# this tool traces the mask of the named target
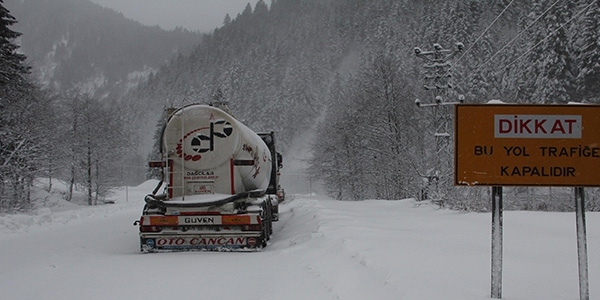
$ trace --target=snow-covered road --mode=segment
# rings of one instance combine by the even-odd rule
[[[280,221],[275,224],[274,235],[268,247],[263,252],[241,253],[198,252],[140,254],[136,227],[131,225],[139,216],[142,204],[142,195],[153,188],[152,182],[129,190],[129,202],[121,201],[117,204],[57,211],[43,210],[32,216],[0,216],[0,299],[103,299],[344,299],[353,300],[376,299],[409,299],[478,300],[490,298],[490,215],[439,210],[426,205],[418,206],[412,200],[341,202],[317,196],[292,195],[281,208]],[[505,212],[503,292],[504,299],[579,299],[575,223],[574,213]],[[588,245],[591,300],[600,298],[600,214],[588,213]]]

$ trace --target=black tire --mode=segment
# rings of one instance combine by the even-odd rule
[[[273,232],[272,220],[272,210],[273,212],[272,204],[270,200],[270,198],[267,198],[266,204],[267,202],[267,206],[268,228],[269,239],[270,241],[270,237]]]
[[[267,247],[267,241],[271,240],[270,239],[270,235],[272,230],[272,226],[270,211],[270,207],[267,201],[265,201],[261,204],[262,210],[263,208],[262,217],[262,230],[261,235],[262,243],[262,247]]]
[[[269,201],[265,201],[266,213],[265,217],[265,221],[266,233],[267,233],[266,238],[269,242],[272,231],[272,225],[271,210],[271,206]]]
[[[270,199],[271,200],[272,208],[271,207],[272,215],[272,221],[275,222],[279,220],[279,203],[277,199]],[[275,204],[273,204],[273,200],[275,201]]]

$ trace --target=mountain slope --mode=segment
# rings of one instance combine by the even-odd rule
[[[188,56],[183,56],[159,71],[149,82],[127,96],[126,101],[134,106],[131,110],[136,113],[143,108],[146,114],[137,117],[144,120],[156,120],[164,106],[219,100],[228,101],[233,112],[251,128],[258,131],[274,131],[278,133],[281,149],[285,150],[296,135],[309,129],[325,107],[329,85],[351,47],[336,28],[336,9],[340,4],[336,1],[306,1],[278,0],[267,6],[264,1],[259,1],[253,9],[249,6],[234,19],[204,38],[202,43]]]
[[[20,40],[21,49],[28,57],[34,68],[34,73],[47,86],[63,90],[74,88],[106,97],[110,94],[114,99],[147,78],[149,72],[158,68],[177,54],[188,53],[194,45],[201,41],[201,35],[184,30],[165,31],[157,27],[149,27],[128,19],[113,10],[104,8],[87,0],[24,0],[5,3],[18,22],[13,28],[23,34]]]

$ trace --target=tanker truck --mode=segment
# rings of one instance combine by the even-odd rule
[[[209,104],[192,104],[180,108],[167,110],[167,120],[162,132],[161,160],[148,163],[151,167],[162,168],[162,179],[154,190],[144,198],[145,204],[140,219],[133,224],[139,227],[140,251],[153,252],[191,250],[221,250],[254,251],[265,247],[272,233],[272,222],[278,220],[279,203],[284,199],[283,190],[279,185],[279,171],[282,166],[282,158],[275,148],[275,136],[273,132],[256,133],[234,118],[223,105]]]

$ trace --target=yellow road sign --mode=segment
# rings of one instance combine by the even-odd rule
[[[508,104],[459,104],[455,108],[455,185],[514,186],[600,186],[600,105],[530,105]]]

